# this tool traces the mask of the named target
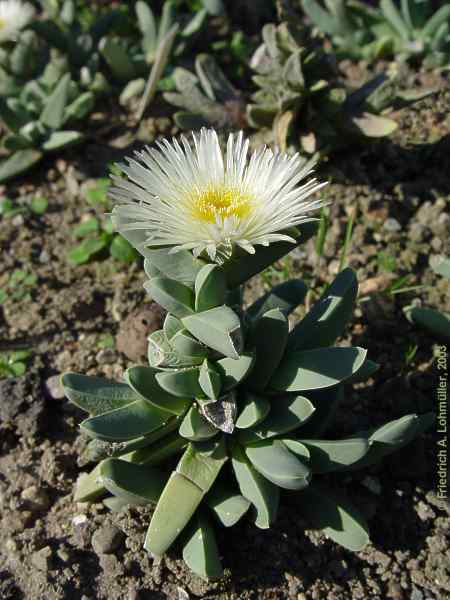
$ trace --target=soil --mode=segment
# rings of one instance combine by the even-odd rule
[[[285,494],[276,526],[268,531],[257,530],[248,520],[218,534],[226,575],[220,582],[206,583],[190,573],[175,550],[158,563],[141,548],[151,511],[144,508],[111,514],[102,504],[74,504],[73,485],[82,468],[78,457],[86,442],[77,434],[81,413],[63,398],[57,375],[68,370],[120,379],[124,369],[142,353],[142,338],[159,318],[142,288],[144,275],[141,263],[125,266],[109,256],[75,268],[66,261],[67,251],[76,243],[72,229],[90,214],[101,214],[104,209],[88,206],[85,193],[96,177],[105,177],[108,163],[141,143],[122,117],[116,128],[105,131],[76,154],[68,152],[55,162],[48,162],[20,183],[3,189],[3,193],[24,209],[22,213],[0,217],[0,288],[5,288],[14,269],[24,269],[38,278],[21,298],[9,296],[0,306],[0,351],[26,345],[33,352],[24,377],[0,380],[0,595],[1,599],[149,600],[201,598],[226,600],[331,599],[443,600],[450,595],[450,509],[436,499],[436,432],[431,431],[378,466],[338,478],[371,522],[372,544],[362,552],[350,553],[306,526],[296,494]],[[433,363],[436,341],[408,323],[402,309],[413,302],[450,311],[449,283],[433,274],[427,262],[433,254],[449,255],[450,144],[449,125],[450,94],[448,80],[427,74],[415,75],[418,85],[439,84],[440,94],[396,115],[401,125],[391,140],[340,153],[321,167],[320,177],[332,178],[327,190],[330,228],[320,257],[312,240],[249,285],[247,298],[288,277],[305,277],[314,290],[307,299],[312,302],[321,288],[337,273],[349,216],[355,223],[346,262],[357,271],[362,291],[354,320],[342,343],[366,346],[381,368],[371,382],[349,390],[332,432],[336,437],[375,425],[408,412],[433,410],[436,374]],[[139,128],[146,141],[156,135],[173,132],[170,122],[162,112]],[[26,207],[36,193],[50,200],[44,215],[36,215]],[[389,285],[408,275],[402,287],[417,289],[391,294]],[[103,343],[109,337],[118,335],[117,346]]]

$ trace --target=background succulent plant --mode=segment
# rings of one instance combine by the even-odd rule
[[[164,92],[164,99],[171,104],[184,110],[174,113],[174,119],[177,125],[183,129],[199,129],[204,126],[213,126],[226,129],[242,127],[244,123],[245,109],[242,96],[228,80],[212,56],[205,54],[199,54],[195,60],[195,74],[182,67],[177,67],[172,74],[177,92]]]
[[[293,141],[295,146],[299,143],[305,152],[329,152],[336,148],[366,139],[388,136],[397,128],[396,122],[385,115],[393,109],[399,108],[427,96],[431,92],[400,92],[392,79],[385,76],[377,76],[356,90],[351,90],[340,80],[333,56],[326,53],[301,23],[290,20],[279,25],[267,24],[262,31],[263,43],[253,55],[251,65],[257,74],[252,78],[260,89],[252,95],[252,101],[247,108],[248,123],[255,128],[267,127],[272,129],[274,141],[283,149]]]
[[[357,0],[325,0],[325,7],[317,0],[302,0],[302,7],[319,30],[330,36],[341,55],[357,58],[375,59],[384,56],[395,56],[400,60],[418,59],[423,60],[426,66],[444,66],[450,63],[450,6],[444,5],[433,13],[432,3],[419,0],[402,0],[399,7],[391,0],[381,0],[377,9]]]
[[[147,291],[168,312],[162,329],[149,337],[148,364],[129,367],[122,383],[68,372],[61,378],[67,397],[90,415],[81,423],[81,429],[91,440],[86,449],[87,460],[100,461],[91,473],[78,479],[75,500],[86,501],[101,499],[114,511],[128,504],[156,505],[145,540],[145,548],[155,555],[163,555],[176,540],[181,542],[183,557],[190,568],[203,578],[221,577],[222,569],[214,533],[214,522],[229,528],[249,512],[257,528],[268,528],[274,522],[282,489],[298,491],[299,509],[311,524],[348,549],[359,550],[368,542],[368,527],[362,515],[346,500],[329,491],[323,483],[324,474],[367,466],[407,443],[432,423],[433,415],[409,415],[373,430],[361,431],[346,439],[334,439],[328,428],[344,392],[344,384],[365,380],[378,369],[362,347],[333,347],[353,312],[358,287],[354,272],[344,269],[302,320],[289,332],[288,315],[303,301],[307,286],[299,279],[280,284],[243,311],[240,285],[293,249],[292,243],[278,242],[243,257],[238,252],[221,266],[193,258],[187,250],[169,255],[166,250],[144,249]],[[301,244],[315,233],[315,224],[308,223],[291,232]]]
[[[0,48],[0,97],[6,97],[17,96],[20,92],[23,86],[31,79],[41,74],[48,61],[49,55],[48,49],[43,41],[33,31],[22,31],[15,42],[9,48],[3,47]]]
[[[12,154],[0,163],[0,182],[6,181],[24,172],[40,161],[44,153],[53,152],[83,142],[85,135],[79,131],[64,128],[70,123],[83,118],[92,110],[94,103],[94,94],[86,90],[83,94],[68,72],[60,79],[60,72],[51,62],[40,78],[29,82],[25,85],[18,96],[0,99],[0,115],[9,133],[3,138],[3,147]]]

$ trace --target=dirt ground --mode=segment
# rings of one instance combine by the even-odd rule
[[[196,598],[228,600],[327,599],[445,600],[450,594],[450,510],[436,499],[436,432],[431,431],[380,465],[339,478],[371,523],[372,543],[364,552],[351,553],[307,528],[295,493],[285,493],[277,523],[269,532],[256,529],[248,519],[218,536],[227,576],[221,581],[207,584],[188,572],[176,549],[158,563],[141,548],[150,514],[146,508],[111,514],[102,504],[74,504],[73,485],[83,467],[78,455],[85,443],[76,430],[82,414],[63,398],[57,375],[67,370],[118,378],[141,350],[153,315],[141,284],[145,281],[141,263],[125,267],[110,257],[75,267],[67,262],[66,253],[75,243],[72,230],[88,214],[101,214],[104,209],[87,205],[85,191],[107,173],[107,163],[122,155],[135,136],[123,118],[113,127],[106,127],[110,115],[99,115],[92,141],[81,150],[69,151],[56,162],[48,162],[24,181],[2,191],[24,209],[15,215],[0,216],[0,288],[7,288],[10,275],[17,268],[37,276],[21,297],[11,293],[0,306],[0,351],[23,345],[33,350],[25,376],[0,380],[0,599],[151,600]],[[342,344],[362,344],[382,367],[370,383],[349,390],[332,432],[338,437],[413,411],[424,412],[435,408],[434,340],[407,322],[402,309],[413,302],[450,311],[449,285],[434,275],[428,265],[430,255],[449,254],[450,146],[450,96],[448,80],[438,79],[442,92],[399,114],[401,126],[392,139],[366,148],[343,152],[321,167],[320,175],[333,181],[327,190],[330,226],[323,253],[319,258],[313,240],[249,285],[248,297],[286,277],[305,277],[317,290],[337,273],[348,217],[356,219],[347,262],[357,271],[362,290],[355,318]],[[170,121],[163,117],[148,120],[139,132],[149,138],[160,131],[170,132]],[[37,194],[50,200],[45,214],[37,215],[28,209],[30,198]],[[391,284],[406,275],[404,287],[420,288],[392,294]],[[121,351],[106,341],[119,333]],[[428,86],[429,75],[420,75],[416,82]]]

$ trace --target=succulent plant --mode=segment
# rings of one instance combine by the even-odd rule
[[[245,107],[241,95],[227,79],[215,60],[211,55],[199,54],[195,60],[195,74],[184,68],[178,67],[172,72],[177,92],[164,92],[164,99],[171,104],[184,110],[174,113],[174,120],[181,129],[199,129],[204,126],[213,126],[224,129],[239,128],[244,127],[245,115]]]
[[[342,271],[304,318],[289,332],[288,315],[303,301],[307,286],[299,279],[280,284],[244,310],[242,304],[241,285],[295,247],[291,242],[276,242],[251,254],[238,250],[221,266],[194,257],[186,250],[171,254],[165,249],[142,248],[148,280],[143,287],[167,312],[163,328],[149,336],[148,365],[131,366],[125,373],[123,382],[69,373],[61,377],[67,398],[88,414],[80,429],[90,440],[84,457],[99,464],[89,473],[79,477],[74,499],[81,502],[102,500],[111,510],[119,510],[129,504],[155,506],[144,545],[153,555],[161,556],[179,540],[184,560],[190,568],[203,578],[220,578],[222,569],[214,531],[215,524],[231,527],[248,513],[257,527],[267,529],[275,520],[282,489],[298,491],[299,512],[341,546],[359,551],[368,541],[368,527],[362,515],[348,502],[326,488],[324,474],[370,465],[413,439],[430,425],[434,416],[412,414],[345,439],[334,439],[332,433],[324,437],[345,390],[343,385],[365,380],[378,369],[362,347],[334,347],[352,314],[359,286],[351,269]],[[300,244],[315,234],[316,224],[309,222],[291,232]]]
[[[433,92],[428,90],[400,92],[394,81],[380,74],[356,90],[350,90],[340,79],[332,56],[324,51],[310,35],[310,31],[299,23],[285,22],[279,25],[267,24],[263,29],[263,43],[256,51],[250,64],[257,73],[253,79],[260,89],[252,95],[252,101],[247,108],[248,123],[255,128],[272,127],[274,140],[283,149],[292,142],[308,153],[330,152],[340,146],[361,141],[367,138],[377,138],[390,135],[397,127],[396,122],[385,115],[392,110],[400,108],[427,96]]]
[[[17,96],[25,84],[31,79],[41,74],[48,61],[49,55],[47,47],[33,31],[23,31],[11,48],[0,47],[0,97]]]
[[[40,78],[26,83],[18,97],[0,98],[0,117],[9,132],[2,140],[3,147],[11,153],[9,157],[0,162],[0,182],[11,179],[24,172],[39,162],[45,153],[57,151],[84,141],[84,134],[79,131],[63,128],[69,123],[83,118],[92,110],[94,103],[94,96],[92,92],[82,92],[68,72],[60,78],[60,72],[51,62]]]
[[[302,7],[319,30],[329,35],[341,55],[371,59],[383,56],[394,56],[400,59],[423,59],[426,66],[444,66],[450,64],[450,5],[442,5],[433,15],[431,4],[420,0],[401,0],[400,11],[392,0],[381,0],[377,9],[357,0],[325,0],[326,9],[318,0],[302,0]]]
[[[430,308],[418,306],[409,306],[404,309],[406,317],[412,322],[424,329],[434,337],[443,341],[450,342],[450,314],[446,313]],[[450,281],[450,258],[436,257],[430,261],[431,267],[435,273]]]
[[[205,24],[208,12],[206,9],[198,10],[193,17],[189,16],[185,18],[177,14],[176,6],[173,1],[168,0],[163,4],[161,16],[158,22],[148,3],[140,0],[135,4],[135,11],[141,38],[137,45],[129,40],[112,35],[103,37],[100,41],[100,52],[112,74],[114,80],[121,84],[126,84],[121,96],[121,103],[125,104],[133,97],[142,94],[149,69],[157,60],[165,41],[172,32],[176,33],[176,37],[170,51],[174,56],[178,56],[184,52],[188,46],[192,44]],[[161,75],[169,57],[168,51],[163,64],[160,68]]]

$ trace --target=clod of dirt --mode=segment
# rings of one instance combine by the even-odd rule
[[[148,336],[153,332],[161,328],[164,315],[163,309],[155,303],[153,303],[134,311],[124,320],[119,329],[116,339],[116,348],[132,361],[137,361],[146,357],[148,344]]]
[[[52,551],[49,546],[45,546],[45,547],[38,551],[33,553],[31,557],[31,561],[34,567],[43,572],[47,572],[51,565],[52,555]]]
[[[125,537],[123,532],[113,524],[106,524],[95,531],[91,539],[92,546],[97,555],[106,554],[112,554],[122,543]]]
[[[49,506],[50,502],[49,498],[46,492],[41,488],[35,485],[32,485],[23,490],[21,494],[21,498],[24,502],[24,504],[29,510],[38,512],[46,510]]]
[[[0,438],[3,438],[4,431],[13,430],[19,435],[26,437],[35,436],[43,429],[44,423],[45,403],[41,391],[39,379],[37,375],[28,374],[19,378],[10,378],[0,381]]]

